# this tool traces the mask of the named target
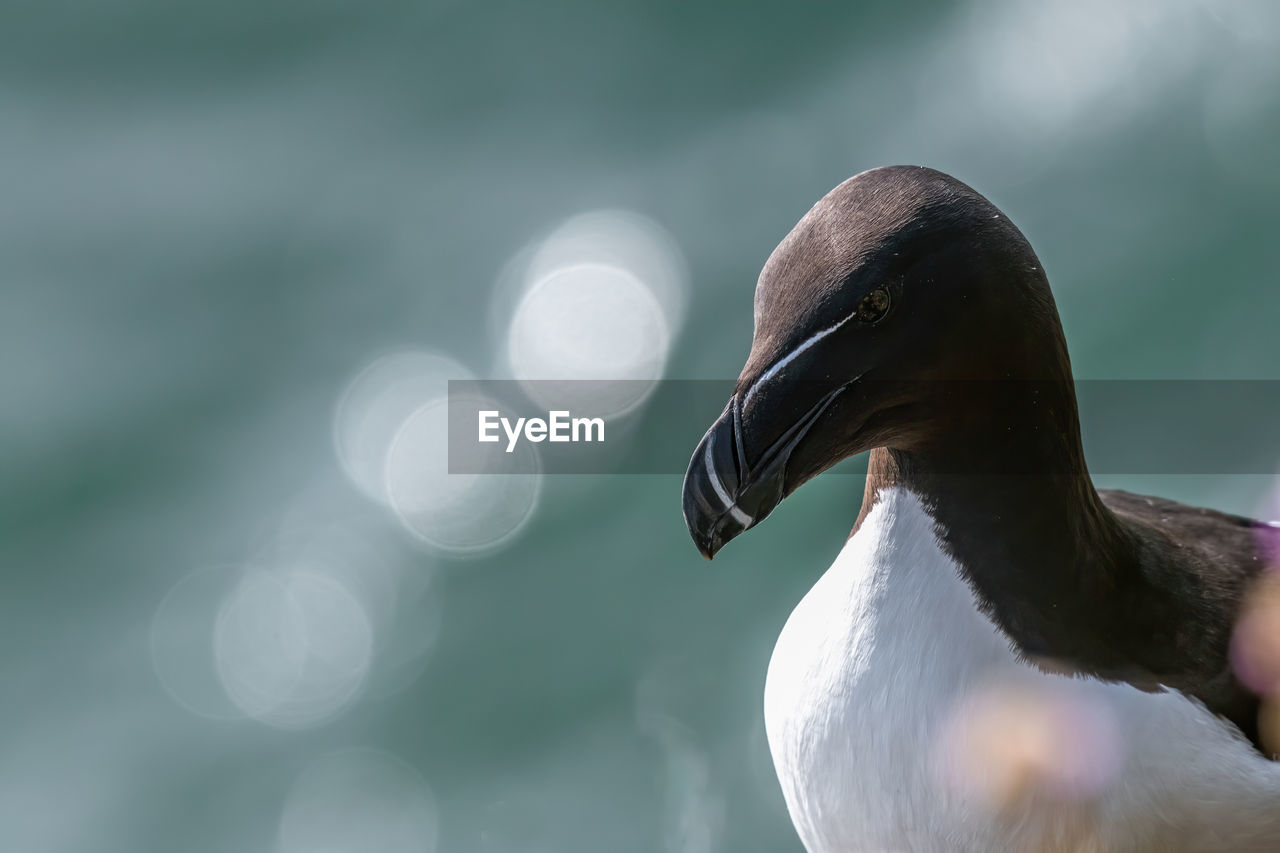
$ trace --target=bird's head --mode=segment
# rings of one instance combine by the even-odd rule
[[[1037,258],[1021,232],[985,198],[952,177],[923,167],[884,167],[859,174],[830,191],[800,221],[768,258],[756,286],[753,344],[728,405],[695,450],[684,481],[684,515],[696,545],[709,558],[731,539],[760,522],[799,485],[850,455],[882,446],[906,450],[923,446],[966,419],[982,418],[982,411],[956,404],[957,380],[1056,378],[1067,357],[1054,303]]]

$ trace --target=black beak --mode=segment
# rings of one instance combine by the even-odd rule
[[[683,507],[686,524],[699,551],[710,560],[726,543],[768,516],[787,494],[787,465],[792,452],[833,401],[848,386],[840,386],[824,395],[774,441],[758,452],[746,444],[742,424],[742,406],[737,393],[732,397],[724,412],[710,428],[694,452],[684,479]]]

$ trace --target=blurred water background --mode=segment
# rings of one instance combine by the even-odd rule
[[[1137,0],[694,4],[656,0],[503,2],[9,3],[0,12],[0,848],[13,851],[592,853],[799,851],[765,751],[760,699],[767,658],[786,614],[842,545],[862,492],[858,476],[824,476],[796,494],[750,540],[705,565],[684,533],[678,475],[448,479],[431,453],[442,433],[437,399],[447,378],[582,375],[732,379],[750,344],[752,286],[766,255],[816,198],[845,177],[878,164],[921,163],[952,173],[989,196],[1026,231],[1054,282],[1078,377],[1279,379],[1280,7],[1266,0]],[[1257,476],[1108,477],[1106,483],[1253,513],[1269,488],[1267,447]]]

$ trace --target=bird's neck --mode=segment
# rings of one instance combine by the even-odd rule
[[[957,384],[947,392],[970,401],[968,409],[931,438],[903,449],[881,448],[872,451],[861,518],[870,510],[882,488],[901,485],[919,496],[935,521],[940,544],[951,554],[979,597],[1005,629],[1029,654],[1062,651],[1064,639],[1053,625],[1083,624],[1075,619],[1097,617],[1100,603],[1115,599],[1107,593],[1132,566],[1131,545],[1119,520],[1103,505],[1085,465],[1073,384],[1068,376],[1062,379]]]

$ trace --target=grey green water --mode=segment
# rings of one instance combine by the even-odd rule
[[[406,346],[448,354],[479,376],[498,374],[505,342],[503,272],[522,249],[577,213],[608,208],[638,212],[663,227],[678,248],[688,309],[672,327],[666,377],[732,379],[750,344],[752,284],[771,248],[817,197],[848,175],[882,163],[925,163],[969,181],[1022,225],[1051,275],[1079,376],[1098,378],[1280,378],[1280,9],[1266,0],[757,4],[547,0],[535,2],[11,2],[0,7],[0,850],[22,853],[435,850],[451,853],[799,851],[765,752],[760,696],[771,644],[789,610],[840,548],[860,499],[859,459],[799,491],[766,524],[706,565],[681,524],[679,476],[546,477],[528,522],[498,549],[465,559],[418,544],[389,511],[350,484],[334,451],[334,406],[353,377],[381,352]],[[1266,476],[1109,477],[1107,482],[1248,513],[1270,486]],[[222,581],[284,554],[331,579],[300,590],[269,585],[222,618]],[[260,690],[280,671],[299,682],[287,708]],[[239,688],[210,679],[235,661]],[[1215,412],[1187,411],[1212,434]],[[667,436],[691,451],[698,436]]]

